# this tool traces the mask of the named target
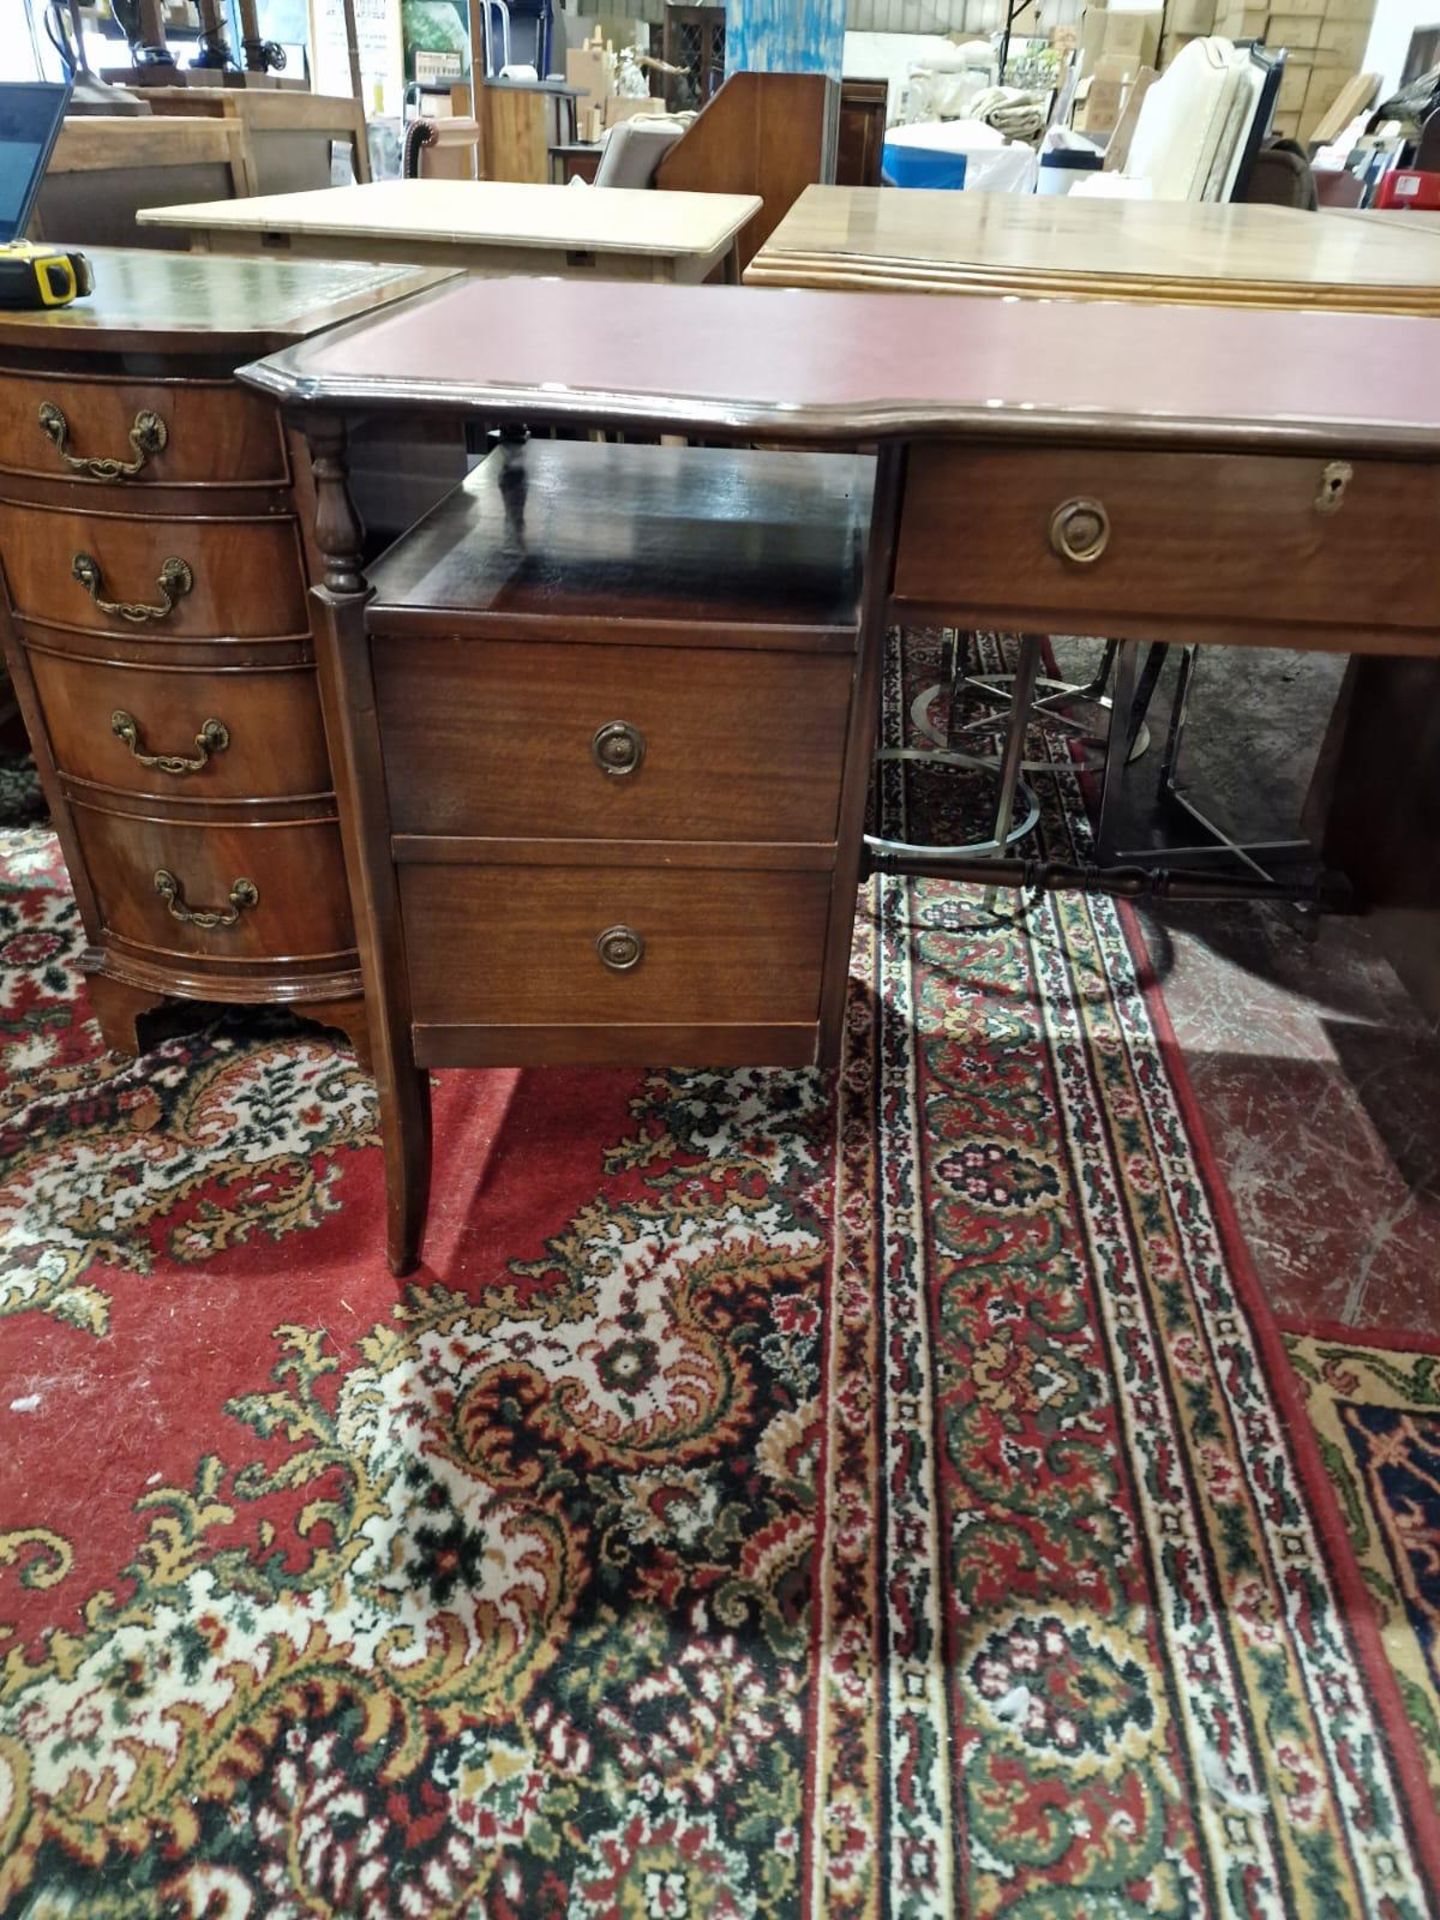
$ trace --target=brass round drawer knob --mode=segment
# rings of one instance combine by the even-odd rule
[[[638,769],[644,757],[646,742],[640,730],[628,723],[617,721],[602,726],[595,732],[591,747],[592,756],[600,770],[608,776],[617,777],[631,774]]]
[[[1110,535],[1110,520],[1105,507],[1096,499],[1076,498],[1061,503],[1051,516],[1049,534],[1052,550],[1065,561],[1080,565],[1093,564],[1105,552]]]
[[[639,964],[645,952],[645,941],[638,931],[623,925],[617,925],[606,929],[596,938],[596,950],[603,965],[615,972],[630,971]]]

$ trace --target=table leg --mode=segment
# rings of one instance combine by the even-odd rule
[[[1020,650],[1013,682],[1010,714],[999,776],[1000,785],[993,836],[996,846],[996,858],[1006,858],[1017,790],[1024,756],[1025,742],[1041,659],[1041,635],[1026,634],[1020,637]],[[994,885],[985,890],[984,904],[986,911],[993,911],[997,890]]]

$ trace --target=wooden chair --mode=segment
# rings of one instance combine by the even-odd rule
[[[254,189],[244,124],[230,118],[79,116],[66,119],[40,189],[32,230],[34,237],[64,244],[182,249],[188,244],[184,230],[136,226],[135,215],[140,208],[244,197]]]
[[[355,182],[369,182],[371,171],[365,119],[360,102],[349,96],[312,94],[295,89],[178,87],[150,89],[146,95],[154,114],[174,118],[211,118],[238,122],[245,133],[249,194],[271,194],[327,187],[332,184],[331,148],[334,143],[348,144]]]

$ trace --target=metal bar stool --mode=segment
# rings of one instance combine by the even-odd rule
[[[865,840],[870,853],[882,856],[915,856],[942,861],[961,861],[1002,853],[1032,832],[1040,817],[1039,802],[1021,778],[1025,736],[1031,714],[1035,683],[1041,661],[1042,635],[1021,635],[1016,680],[999,763],[999,787],[991,837],[961,844],[928,846],[867,834]],[[997,763],[990,757],[944,748],[901,747],[877,749],[875,762],[955,767],[975,771],[993,770]]]

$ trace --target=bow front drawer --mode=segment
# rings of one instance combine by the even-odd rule
[[[102,926],[111,941],[128,946],[152,962],[172,956],[207,958],[231,967],[347,957],[353,940],[338,829],[332,821],[235,826],[191,825],[167,818],[75,804],[72,815]]]
[[[288,480],[287,461],[276,409],[232,383],[136,383],[60,374],[41,376],[7,373],[0,381],[0,470],[30,476],[99,482],[115,490],[117,509],[124,490],[167,484],[276,485]]]
[[[142,634],[160,639],[280,636],[306,633],[309,625],[298,531],[290,519],[211,520],[149,517],[136,519],[9,505],[0,506],[0,549],[15,613],[23,618],[96,632]]]
[[[1057,631],[1167,637],[1186,620],[1233,628],[1236,643],[1259,627],[1358,628],[1350,650],[1363,650],[1366,629],[1377,634],[1440,628],[1440,569],[1434,558],[1435,528],[1440,525],[1440,467],[1382,461],[1349,462],[1316,456],[1155,453],[1095,449],[959,448],[919,445],[910,454],[893,595],[900,611],[933,612],[982,621],[991,613]]]
[[[402,833],[519,837],[829,843],[835,840],[853,662],[851,655],[454,638],[387,640],[382,634],[373,641],[376,685],[394,829]]]
[[[126,667],[82,657],[51,654],[32,648],[27,653],[55,762],[62,775],[97,786],[184,803],[327,794],[331,781],[313,668],[234,672]]]

